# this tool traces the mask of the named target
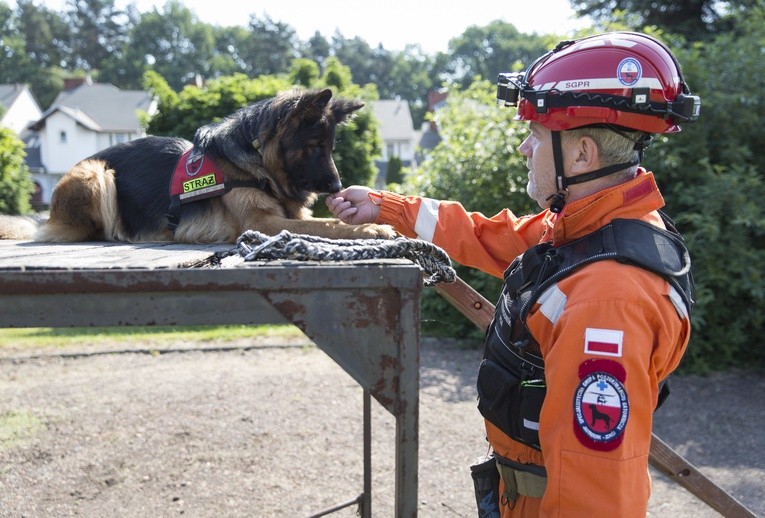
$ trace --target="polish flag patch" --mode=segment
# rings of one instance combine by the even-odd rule
[[[592,328],[586,328],[585,335],[585,343],[584,352],[587,354],[620,357],[622,356],[622,349],[624,332],[619,330]]]

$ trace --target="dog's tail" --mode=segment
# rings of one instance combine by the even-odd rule
[[[32,216],[22,216],[0,215],[0,240],[29,240],[33,239],[39,227],[45,219]]]
[[[51,207],[50,219],[40,227],[34,238],[38,241],[51,242],[73,242],[105,240],[118,240],[122,233],[116,202],[117,198],[114,172],[101,160],[84,160],[73,167],[58,184],[54,192]]]

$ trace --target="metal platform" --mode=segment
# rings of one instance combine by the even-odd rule
[[[411,517],[417,514],[418,420],[419,406],[419,303],[422,285],[420,268],[405,260],[389,260],[329,263],[287,261],[269,262],[245,262],[235,257],[220,259],[233,245],[208,245],[84,243],[54,245],[15,241],[0,241],[0,327],[23,327],[147,326],[290,323],[298,327],[360,384],[364,391],[364,491],[349,504],[359,503],[362,516],[371,516],[371,477],[369,399],[373,397],[396,418],[395,500],[396,516]]]

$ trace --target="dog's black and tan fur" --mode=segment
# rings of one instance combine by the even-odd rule
[[[135,242],[173,241],[189,243],[233,243],[247,229],[274,235],[281,231],[345,239],[395,237],[391,227],[371,224],[347,225],[333,219],[312,218],[309,208],[318,193],[332,193],[341,190],[340,178],[331,156],[335,139],[335,128],[363,106],[363,102],[332,97],[331,90],[294,90],[243,108],[220,122],[202,127],[196,132],[193,145],[216,163],[226,180],[264,180],[262,187],[235,187],[223,195],[181,205],[179,226],[173,232],[168,228],[169,182],[179,158],[190,145],[185,139],[166,137],[148,137],[110,147],[75,165],[60,181],[53,194],[49,219],[39,226],[34,236],[27,235],[34,225],[18,219],[8,228],[9,217],[0,221],[0,239],[32,238],[38,241],[59,242],[97,241],[101,240]]]

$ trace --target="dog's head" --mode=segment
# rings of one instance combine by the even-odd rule
[[[316,193],[333,193],[341,190],[341,182],[332,157],[336,126],[350,118],[352,114],[364,106],[362,101],[332,97],[332,90],[299,90],[295,89],[246,107],[220,122],[201,127],[196,133],[194,145],[216,158],[224,158],[250,174],[267,179],[273,183],[275,190],[292,199],[308,203]]]
[[[292,186],[295,192],[310,193],[331,193],[338,192],[342,186],[332,155],[335,143],[336,126],[345,121],[356,111],[365,105],[360,101],[332,97],[332,90],[327,89],[319,91],[292,92],[278,97],[274,100],[274,109],[282,114],[276,125],[273,135],[266,142],[262,142],[265,162],[283,170],[286,176],[285,180]]]

